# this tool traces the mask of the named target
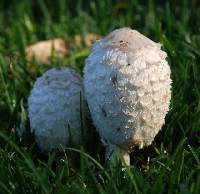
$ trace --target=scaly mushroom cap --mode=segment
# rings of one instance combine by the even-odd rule
[[[42,150],[50,150],[54,148],[58,148],[60,144],[65,145],[69,143],[79,145],[81,141],[80,99],[80,93],[84,94],[83,93],[83,85],[81,76],[79,74],[68,68],[59,69],[54,68],[49,70],[36,80],[34,86],[28,99],[28,110],[29,114],[31,131],[34,132],[35,138],[37,143]],[[84,116],[83,121],[84,123]]]
[[[135,145],[140,148],[150,145],[161,128],[165,121],[165,117],[169,109],[171,94],[171,89],[170,68],[166,60],[166,53],[160,49],[160,44],[154,42],[138,32],[129,28],[122,28],[114,31],[94,44],[90,56],[87,58],[84,70],[84,83],[85,93],[91,113],[93,121],[102,139],[102,143],[116,145],[121,149],[131,152]]]

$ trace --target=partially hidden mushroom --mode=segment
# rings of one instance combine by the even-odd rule
[[[55,38],[55,39],[41,41],[27,47],[26,46],[25,52],[26,58],[28,62],[30,62],[34,59],[37,63],[48,65],[50,64],[50,59],[52,56],[57,57],[62,57],[68,53],[69,49],[69,42],[64,39],[59,38]]]
[[[50,150],[58,148],[60,144],[64,146],[68,145],[79,146],[84,136],[84,129],[86,124],[87,110],[86,104],[83,98],[83,85],[81,76],[70,68],[62,68],[60,69],[54,68],[49,70],[36,80],[34,86],[28,99],[28,110],[30,122],[31,132],[34,133],[35,139],[41,150]]]
[[[164,124],[166,115],[169,110],[171,95],[171,87],[170,68],[166,60],[167,54],[161,50],[161,45],[154,42],[137,31],[129,28],[122,28],[113,31],[105,37],[94,44],[91,53],[87,59],[84,70],[84,85],[86,97],[93,121],[101,138],[102,142],[106,148],[106,159],[110,160],[113,162],[121,155],[127,165],[130,165],[130,158],[129,153],[133,151],[135,147],[143,148],[150,145]]]

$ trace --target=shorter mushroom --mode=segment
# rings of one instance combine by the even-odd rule
[[[41,150],[50,150],[56,148],[61,144],[65,146],[70,144],[71,145],[80,146],[83,135],[83,129],[85,125],[85,120],[87,113],[87,109],[85,105],[85,101],[80,98],[83,96],[83,85],[81,76],[79,74],[68,68],[64,68],[58,69],[54,68],[49,70],[36,80],[34,86],[28,99],[28,110],[30,122],[31,132],[34,133],[35,139]],[[80,106],[82,103],[82,107]]]

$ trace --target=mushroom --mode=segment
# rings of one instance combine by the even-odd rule
[[[64,68],[58,69],[54,68],[49,70],[36,80],[34,86],[28,99],[28,110],[30,122],[31,132],[34,133],[35,139],[41,150],[51,150],[59,147],[60,143],[65,146],[71,144],[75,146],[79,146],[81,142],[82,138],[83,132],[82,128],[84,127],[87,113],[87,109],[85,105],[85,101],[81,99],[81,94],[83,94],[83,85],[81,76],[79,74],[68,68]],[[80,105],[82,101],[83,102],[82,111]]]
[[[66,39],[56,38],[51,40],[46,40],[38,42],[25,48],[26,59],[30,62],[33,59],[35,59],[38,63],[43,64],[49,65],[50,61],[50,59],[52,56],[57,57],[62,57],[68,53],[69,49],[69,44]]]
[[[122,28],[113,31],[105,37],[94,44],[91,53],[87,59],[84,69],[84,84],[85,94],[94,124],[101,137],[102,142],[106,148],[106,159],[110,160],[113,162],[121,155],[127,165],[130,165],[130,158],[129,154],[137,146],[141,149],[146,146],[150,145],[165,122],[165,117],[168,111],[171,97],[171,89],[170,68],[166,60],[167,54],[161,50],[161,45],[154,42],[137,31],[129,28]]]
[[[79,47],[84,45],[84,46],[88,47],[92,47],[90,46],[97,40],[101,38],[102,37],[98,34],[90,33],[86,34],[85,36],[81,36],[80,34],[75,35],[74,37],[75,43],[74,42],[74,47],[79,46]]]

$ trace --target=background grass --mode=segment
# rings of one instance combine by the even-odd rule
[[[200,141],[199,135],[200,123],[200,19],[200,8],[198,0],[168,1],[141,1],[137,0],[121,1],[80,1],[71,1],[63,0],[51,1],[37,0],[33,1],[23,0],[18,1],[10,0],[0,0],[0,7],[0,141],[1,145],[0,152],[0,193],[107,193],[184,193],[200,193],[200,162],[199,157],[200,149],[199,145]],[[27,115],[27,97],[35,80],[45,70],[39,64],[35,64],[34,72],[30,72],[24,57],[24,48],[28,45],[41,40],[57,37],[63,37],[73,43],[75,34],[85,35],[91,32],[104,35],[116,28],[129,26],[138,30],[155,41],[162,43],[164,49],[168,54],[168,60],[172,70],[173,92],[170,111],[167,116],[165,125],[151,146],[142,150],[137,150],[131,155],[132,166],[121,172],[121,162],[114,168],[109,167],[103,160],[103,148],[93,140],[90,145],[84,145],[82,149],[78,150],[70,148],[60,150],[60,154],[54,153],[41,153],[31,137],[27,138],[29,129]],[[62,60],[52,62],[51,66],[60,66],[67,65],[82,73],[84,61],[88,54],[88,48],[83,47],[74,47]],[[25,121],[26,138],[21,143],[16,136],[16,130],[19,126],[21,119]]]

